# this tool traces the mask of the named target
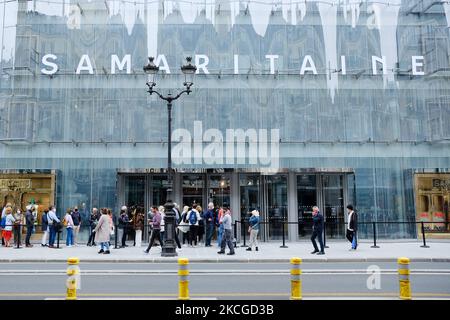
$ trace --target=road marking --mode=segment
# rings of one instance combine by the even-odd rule
[[[136,275],[155,276],[159,275],[174,276],[178,275],[178,270],[101,270],[97,269],[91,270],[81,269],[81,275],[88,276],[117,276]],[[190,270],[190,276],[214,275],[219,276],[240,275],[245,276],[272,275],[289,275],[291,271],[269,270],[225,270],[221,270]],[[2,270],[0,276],[35,276],[36,274],[47,275],[66,275],[66,270]],[[349,269],[347,270],[338,269],[336,270],[302,270],[302,274],[310,276],[329,275],[368,275],[366,270]],[[412,270],[410,275],[419,276],[433,276],[450,275],[450,269],[427,269],[422,269],[418,270]],[[381,270],[381,274],[386,275],[397,275],[398,271],[395,269],[387,269]]]
[[[387,292],[385,293],[371,293],[357,292],[339,293],[333,292],[329,293],[323,292],[325,293],[304,293],[303,296],[310,297],[387,297],[398,297],[398,293]],[[195,297],[263,297],[289,297],[290,295],[286,293],[191,293],[190,296]],[[177,294],[163,293],[78,293],[77,295],[81,297],[157,297],[177,297]],[[50,293],[0,293],[0,297],[64,297],[66,294]],[[450,293],[413,293],[413,298],[450,298]]]

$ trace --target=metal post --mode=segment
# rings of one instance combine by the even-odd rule
[[[234,223],[234,237],[236,240],[236,242],[234,242],[234,246],[236,249],[237,245],[237,221],[238,223],[237,219]]]
[[[326,221],[324,221],[323,231],[324,247],[325,248],[329,248],[326,244]]]
[[[246,233],[247,231],[245,227],[245,219],[242,219],[241,224],[242,222],[243,234],[243,245],[240,247],[247,247],[246,242]]]
[[[427,246],[426,241],[425,232],[424,223],[425,222],[421,221],[421,228],[423,241],[423,245],[420,247],[425,248],[429,248],[429,246]]]
[[[169,93],[169,100],[167,100],[168,120],[168,184],[166,202],[164,206],[165,210],[165,216],[164,220],[165,226],[165,237],[164,242],[162,245],[162,249],[161,256],[166,257],[170,257],[177,256],[175,241],[175,237],[174,233],[175,231],[175,214],[173,209],[174,205],[172,201],[172,169],[171,146],[171,137],[172,115],[172,101]]]
[[[285,244],[285,221],[283,218],[282,225],[282,239],[283,245],[279,247],[282,248],[288,248]]]
[[[117,224],[116,222],[114,226],[115,236],[115,241],[114,239],[115,244],[114,249],[118,249],[118,231]]]
[[[61,231],[58,230],[57,233],[57,248],[59,249],[60,248],[59,245],[60,239],[60,235]]]
[[[377,241],[376,243],[377,239],[376,226],[376,222],[372,222],[373,230],[373,235],[374,245],[370,247],[373,248],[379,248],[379,246],[377,246]]]

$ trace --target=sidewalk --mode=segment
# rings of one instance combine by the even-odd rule
[[[161,257],[161,249],[155,246],[147,256],[143,251],[146,247],[137,248],[132,246],[121,249],[111,249],[111,255],[98,254],[98,248],[83,245],[69,248],[51,249],[39,246],[19,249],[0,247],[0,262],[65,262],[69,256],[79,257],[82,262],[148,262],[152,263],[165,262],[176,262],[179,257],[187,258],[192,262],[206,262],[210,263],[225,262],[288,262],[291,257],[300,257],[306,262],[396,262],[398,257],[405,256],[416,262],[450,262],[450,242],[434,241],[428,242],[429,248],[421,248],[421,242],[417,241],[403,242],[382,242],[378,244],[381,248],[371,248],[372,243],[368,242],[360,243],[357,251],[349,251],[349,243],[340,241],[341,242],[327,242],[326,255],[311,255],[312,245],[307,242],[286,242],[287,248],[280,248],[280,243],[261,243],[258,252],[253,251],[248,252],[238,244],[235,256],[217,255],[218,248],[200,246],[196,248],[184,247],[178,253],[178,257]]]

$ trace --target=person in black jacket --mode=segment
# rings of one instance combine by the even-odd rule
[[[357,229],[357,214],[354,210],[353,206],[351,204],[347,206],[348,216],[348,221],[346,233],[346,237],[352,245],[350,251],[358,249],[357,248],[357,235],[356,237]]]
[[[90,232],[89,240],[88,241],[87,246],[95,246],[95,229],[101,215],[97,208],[93,208],[92,212],[89,218]]]
[[[26,216],[26,224],[27,232],[25,241],[26,245],[26,247],[32,247],[30,240],[34,227],[35,219],[34,215],[35,207],[34,205],[30,205],[27,209]]]
[[[313,216],[313,232],[311,238],[314,247],[314,251],[310,253],[312,254],[316,254],[321,255],[325,254],[324,250],[323,237],[323,222],[324,224],[323,216],[320,212],[318,207],[314,205],[312,214]],[[318,249],[315,239],[318,238],[320,246],[320,252]]]
[[[121,207],[121,212],[118,220],[119,224],[119,230],[122,230],[121,244],[120,248],[124,248],[129,246],[126,243],[127,238],[129,231],[129,227],[131,222],[128,216],[128,211],[126,206]]]

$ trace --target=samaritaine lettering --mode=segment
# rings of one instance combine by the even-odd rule
[[[126,54],[120,57],[114,53],[110,58],[110,68],[109,72],[112,74],[121,73],[131,74],[131,54]],[[49,53],[43,56],[41,61],[44,67],[40,70],[43,75],[52,75],[57,73],[59,69],[57,62],[59,56]],[[79,60],[75,70],[75,74],[94,74],[94,68],[95,64],[88,54],[83,54]],[[372,56],[371,63],[371,71],[372,75],[385,75],[389,73],[387,66],[388,61],[386,57]],[[302,62],[299,66],[299,74],[302,75],[308,74],[317,75],[318,73],[314,57],[307,55],[303,57]],[[424,68],[425,64],[425,60],[424,56],[411,56],[410,68],[408,71],[412,75],[417,76],[421,76],[425,75]],[[210,74],[208,67],[210,60],[208,56],[204,54],[197,54],[194,56],[197,69],[197,73]],[[161,71],[167,74],[171,73],[170,67],[164,54],[159,54],[155,60],[155,64],[159,67]],[[275,74],[280,56],[273,54],[269,54],[265,56],[269,66],[268,74]],[[346,56],[340,56],[340,73],[344,75],[348,74],[347,69]],[[235,54],[233,57],[233,66],[229,67],[233,69],[233,74],[239,74],[239,55]],[[390,71],[395,72],[395,70]]]

